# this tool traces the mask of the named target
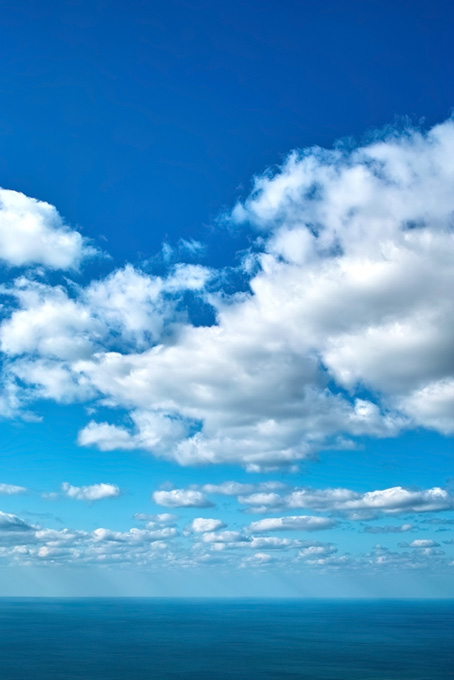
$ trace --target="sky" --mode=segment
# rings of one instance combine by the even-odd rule
[[[0,0],[0,596],[452,597],[454,577],[454,305],[454,140],[453,5],[447,2],[205,1],[104,2]]]

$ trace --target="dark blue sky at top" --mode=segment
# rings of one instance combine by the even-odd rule
[[[423,117],[428,125],[448,117],[453,103],[452,34],[454,7],[450,2],[407,1],[311,2],[294,0],[223,2],[156,0],[151,2],[45,1],[0,2],[0,185],[54,203],[70,224],[78,227],[112,255],[116,262],[144,260],[158,251],[163,240],[173,243],[182,237],[208,241],[210,263],[227,263],[242,243],[211,228],[218,213],[249,188],[252,175],[279,161],[290,149],[315,144],[329,146],[340,137],[359,135],[408,115],[416,123]]]

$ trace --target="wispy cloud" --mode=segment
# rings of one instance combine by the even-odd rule
[[[4,483],[0,483],[0,494],[11,495],[19,494],[28,492],[27,491],[25,487],[14,485]]]

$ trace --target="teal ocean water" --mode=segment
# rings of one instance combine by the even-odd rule
[[[227,680],[449,680],[454,678],[454,601],[342,601],[107,599],[2,599],[0,603],[0,680]]]

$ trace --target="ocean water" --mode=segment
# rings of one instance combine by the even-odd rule
[[[0,604],[0,680],[227,680],[449,680],[454,678],[454,601],[434,601],[196,600],[140,599],[1,599]]]

